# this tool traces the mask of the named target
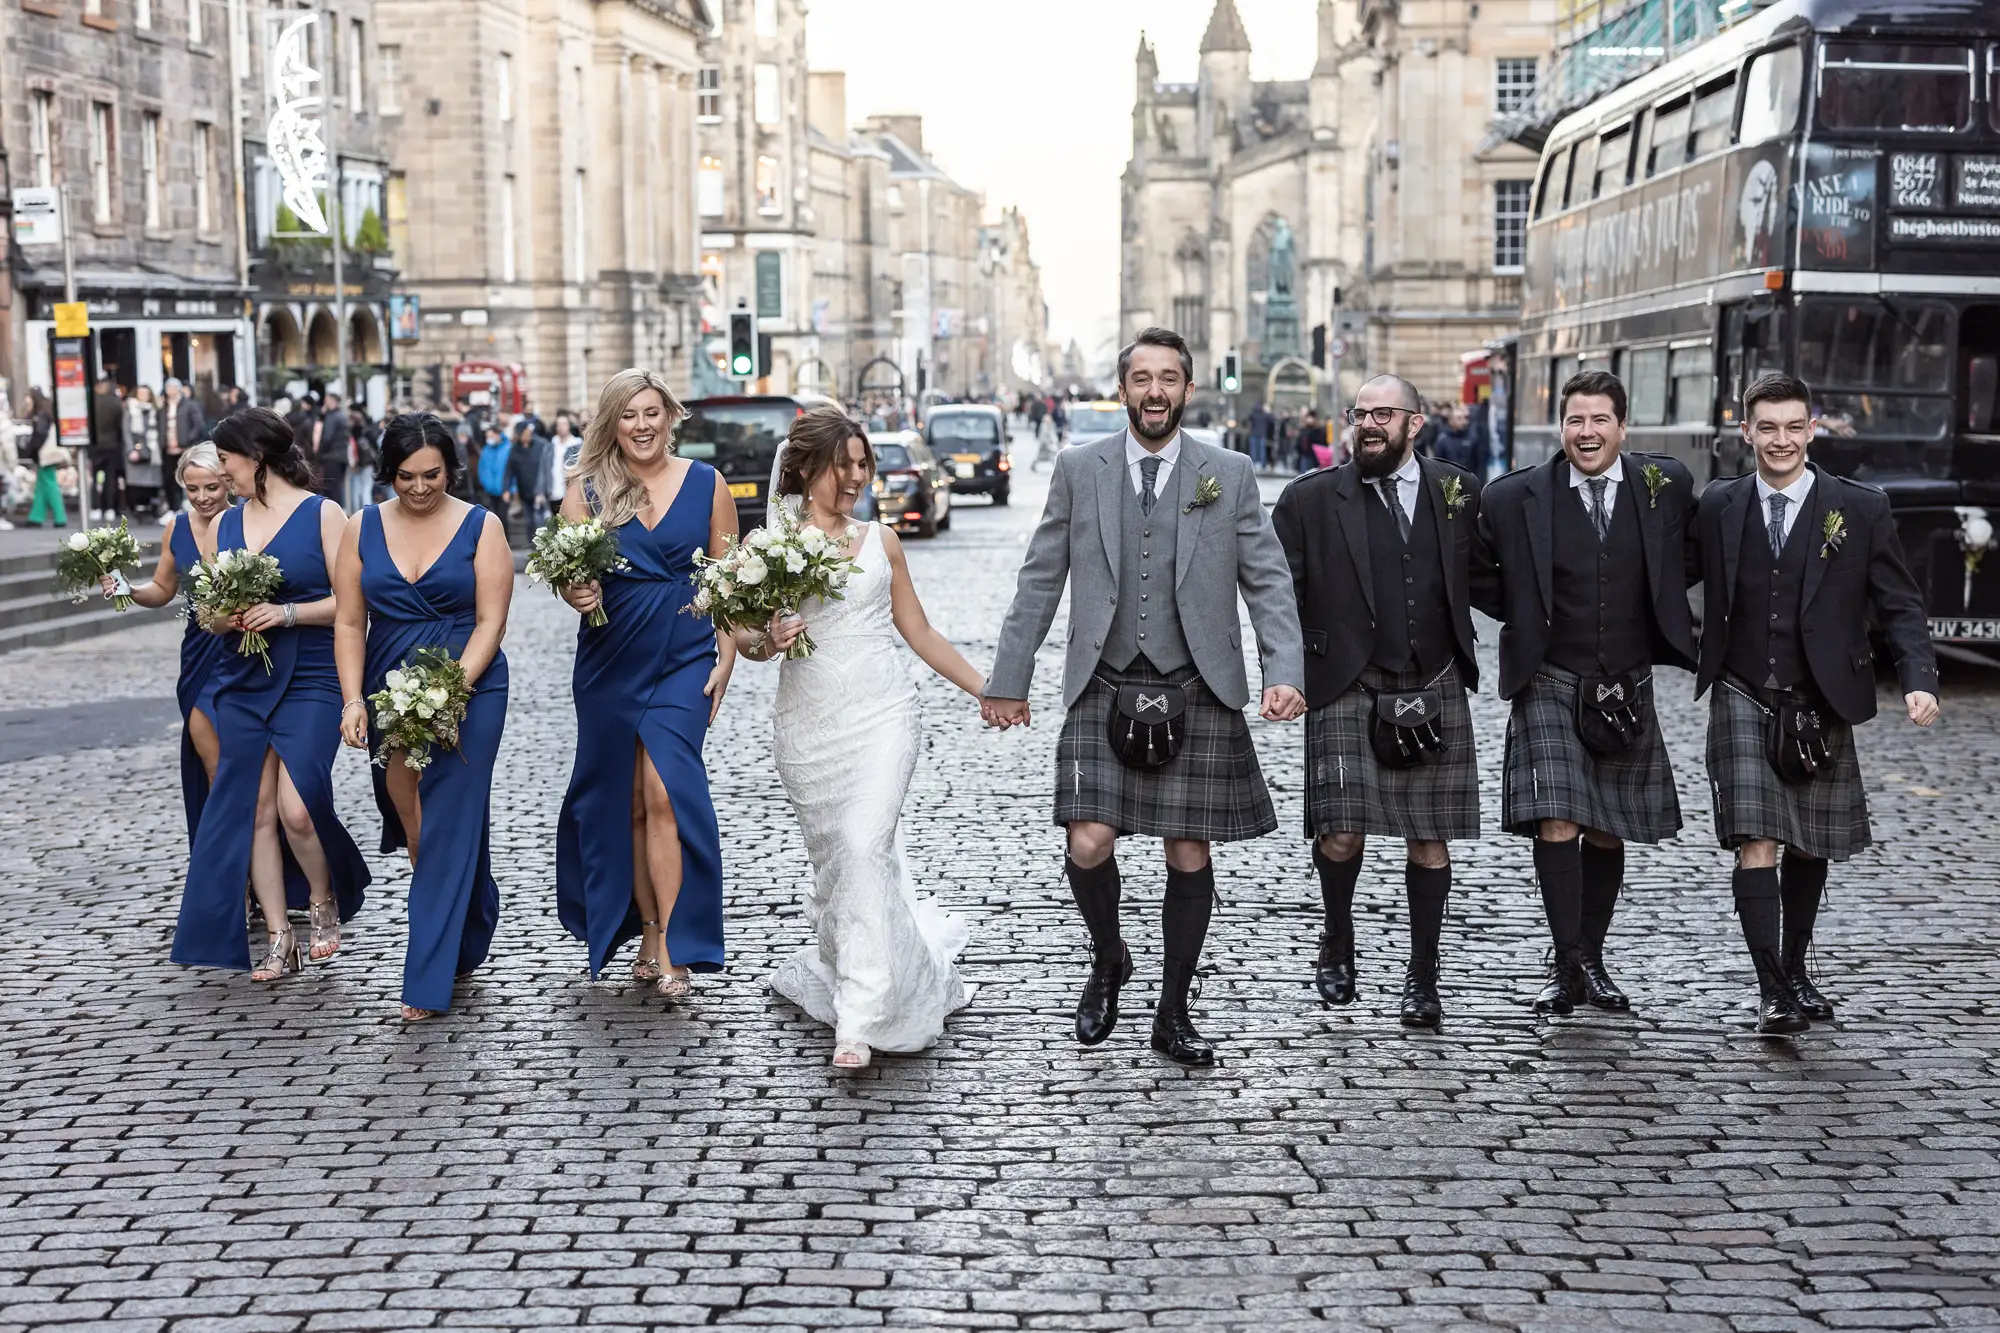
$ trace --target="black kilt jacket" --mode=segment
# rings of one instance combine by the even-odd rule
[[[1292,571],[1304,644],[1306,702],[1314,710],[1331,704],[1354,685],[1373,653],[1376,613],[1365,505],[1379,502],[1352,462],[1306,474],[1288,485],[1273,509],[1272,522]],[[1423,495],[1437,536],[1449,604],[1454,659],[1466,691],[1477,690],[1477,672],[1470,577],[1480,485],[1473,473],[1448,462],[1419,456]],[[1448,506],[1444,490],[1455,478],[1461,503]]]
[[[1570,489],[1566,456],[1559,452],[1549,461],[1507,474],[1488,485],[1481,496],[1471,571],[1472,605],[1502,622],[1499,650],[1499,696],[1513,700],[1544,663],[1551,639],[1550,609],[1553,604],[1552,514],[1555,503],[1578,504]],[[1651,663],[1694,669],[1697,658],[1687,591],[1700,566],[1691,544],[1696,490],[1689,468],[1670,456],[1625,450],[1624,480],[1615,503],[1634,504],[1640,527],[1655,630]],[[1648,464],[1657,466],[1665,484],[1651,495],[1643,477]]]
[[[1816,480],[1797,523],[1807,525],[1813,544],[1807,560],[1799,619],[1806,667],[1814,685],[1835,715],[1852,726],[1870,720],[1878,711],[1868,624],[1871,618],[1888,643],[1903,693],[1939,691],[1939,677],[1922,596],[1906,565],[1885,492],[1809,464]],[[1697,527],[1705,590],[1705,624],[1696,683],[1697,698],[1721,676],[1748,510],[1758,507],[1755,473],[1710,483],[1700,497]],[[1838,511],[1844,534],[1836,550],[1827,549],[1828,516]]]

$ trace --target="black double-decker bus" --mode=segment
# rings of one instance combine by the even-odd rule
[[[1939,641],[2000,642],[2000,555],[1983,563],[2000,517],[2000,0],[1782,0],[1559,122],[1546,141],[1531,198],[1522,335],[1513,351],[1515,462],[1531,462],[1557,447],[1556,390],[1578,368],[1612,369],[1628,385],[1632,446],[1679,455],[1700,479],[1738,475],[1755,466],[1738,432],[1740,391],[1760,372],[1785,369],[1811,384],[1822,421],[1814,461],[1887,491]]]

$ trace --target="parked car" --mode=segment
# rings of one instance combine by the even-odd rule
[[[946,404],[932,408],[925,422],[924,436],[932,451],[947,467],[952,491],[963,494],[984,494],[990,496],[995,505],[1006,505],[1009,500],[1011,472],[1005,415],[998,407],[973,404]]]
[[[687,401],[688,416],[675,433],[676,449],[682,456],[711,463],[722,475],[737,506],[739,526],[746,532],[765,521],[776,454],[793,420],[809,409],[833,402],[830,398],[808,393],[786,395],[722,396]]]
[[[1064,447],[1073,447],[1125,430],[1130,422],[1124,405],[1114,400],[1069,403],[1066,409],[1068,416],[1068,432]]]
[[[876,477],[873,489],[879,520],[901,531],[912,530],[920,537],[931,538],[950,526],[951,478],[917,431],[873,432],[868,437],[876,456]]]

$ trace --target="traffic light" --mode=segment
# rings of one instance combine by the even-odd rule
[[[773,363],[772,333],[760,331],[757,338],[757,374],[760,378],[770,374]]]
[[[446,404],[444,382],[444,366],[440,363],[432,363],[428,369],[429,401],[435,409]]]
[[[1311,348],[1310,363],[1315,369],[1326,369],[1327,329],[1326,324],[1319,324],[1314,326],[1311,332]]]
[[[1237,350],[1233,348],[1226,352],[1222,364],[1220,387],[1222,392],[1232,394],[1238,392],[1241,387],[1239,368],[1239,358]]]
[[[758,335],[756,315],[748,309],[738,309],[730,313],[729,362],[730,377],[741,379],[755,379],[757,372]]]

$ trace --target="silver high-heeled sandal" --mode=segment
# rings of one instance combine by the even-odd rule
[[[834,1068],[845,1069],[860,1069],[869,1067],[872,1057],[872,1049],[866,1042],[848,1040],[836,1040],[831,1063]]]
[[[284,929],[269,935],[266,956],[251,972],[251,980],[266,983],[276,981],[288,974],[303,972],[305,965],[304,952],[297,937],[295,929],[288,924]]]
[[[694,990],[691,974],[683,972],[668,972],[660,977],[655,987],[657,993],[671,1003],[678,1003],[690,999]]]
[[[332,958],[341,947],[341,926],[336,899],[329,898],[322,901],[310,903],[308,909],[309,935],[309,956],[317,962]]]
[[[657,958],[650,958],[642,956],[635,957],[630,974],[634,981],[642,983],[656,983],[662,978],[662,968]],[[658,932],[659,925],[657,921],[642,921],[642,928]],[[642,937],[641,950],[645,946]]]

